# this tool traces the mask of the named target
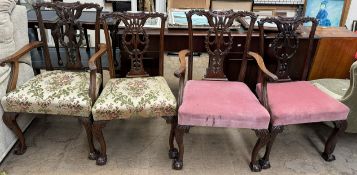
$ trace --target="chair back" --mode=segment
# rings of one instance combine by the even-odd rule
[[[112,35],[121,35],[121,38],[117,40],[121,42],[122,49],[124,49],[120,51],[128,54],[130,61],[131,59],[130,69],[126,75],[128,77],[144,77],[149,75],[145,69],[143,61],[144,55],[148,50],[149,46],[149,35],[147,32],[147,28],[143,25],[150,19],[161,23],[160,27],[159,46],[159,75],[162,76],[163,74],[163,68],[164,46],[164,36],[165,24],[167,16],[162,13],[152,12],[129,12],[113,12],[102,16],[102,20],[106,39],[107,46],[111,46],[108,25],[109,21],[112,24],[111,29]],[[108,51],[111,52],[111,47],[108,47]],[[113,62],[113,58],[108,59]],[[127,58],[121,58],[122,60]],[[114,66],[114,63],[110,64]]]
[[[52,36],[57,38],[59,42],[64,49],[66,58],[62,62],[62,58],[57,58],[58,63],[58,67],[61,69],[78,70],[83,69],[81,56],[80,53],[80,46],[82,45],[84,38],[84,29],[82,23],[80,20],[82,13],[85,9],[95,9],[96,11],[95,47],[95,50],[98,51],[98,46],[100,41],[99,28],[100,15],[102,11],[102,7],[97,4],[91,3],[86,3],[82,4],[78,2],[72,3],[65,3],[57,1],[58,2],[54,2],[36,3],[34,6],[35,11],[37,16],[38,24],[40,30],[41,40],[44,44],[44,55],[46,70],[52,70],[53,68],[50,57],[49,50],[47,42],[46,29],[43,20],[41,12],[41,7],[48,8],[55,11],[59,19],[51,30]]]
[[[278,77],[280,81],[291,81],[289,69],[290,64],[290,60],[294,57],[299,47],[299,40],[304,29],[303,25],[307,23],[312,23],[312,25],[308,31],[308,44],[307,57],[305,61],[302,79],[306,79],[310,65],[312,55],[313,47],[314,42],[313,42],[316,29],[318,23],[315,18],[307,17],[296,17],[291,18],[283,17],[270,17],[262,19],[258,22],[260,33],[260,54],[264,57],[264,23],[273,23],[277,26],[278,32],[275,34],[274,39],[270,45],[273,50],[274,56],[278,59],[277,68],[275,73]]]
[[[255,14],[251,12],[239,11],[236,12],[232,10],[226,11],[216,11],[196,10],[192,10],[186,13],[188,22],[189,42],[189,49],[191,53],[188,60],[188,80],[192,79],[193,56],[192,53],[194,48],[193,35],[193,31],[192,16],[195,15],[202,16],[206,18],[209,25],[206,33],[205,40],[205,48],[208,53],[209,57],[209,64],[204,77],[206,79],[224,80],[227,79],[223,69],[224,67],[224,62],[225,58],[230,51],[233,45],[232,26],[235,21],[238,22],[243,18],[250,17],[250,22],[248,30],[246,32],[246,40],[242,57],[242,62],[240,68],[239,81],[243,81],[245,77],[246,70],[247,64],[247,54],[250,49],[250,45],[252,34],[253,28],[257,18]]]

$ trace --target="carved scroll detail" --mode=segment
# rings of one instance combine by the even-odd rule
[[[149,76],[144,69],[143,60],[144,54],[147,50],[149,46],[149,36],[146,32],[144,26],[146,22],[149,18],[161,18],[161,22],[165,22],[166,18],[165,14],[159,13],[147,13],[143,12],[131,13],[122,13],[117,12],[103,16],[104,20],[111,18],[116,21],[116,26],[114,30],[116,33],[119,27],[118,25],[122,22],[124,25],[121,42],[124,49],[129,55],[129,57],[131,60],[131,68],[127,76]]]
[[[192,15],[204,16],[206,17],[209,25],[209,29],[205,38],[205,47],[209,55],[209,65],[206,72],[205,78],[227,78],[224,74],[223,69],[224,60],[226,56],[229,52],[232,47],[233,43],[233,38],[231,28],[234,22],[238,18],[243,18],[249,16],[254,23],[256,21],[256,17],[253,13],[249,12],[242,11],[234,12],[233,10],[225,11],[215,11],[195,10],[191,10],[186,14],[188,21],[192,25]],[[249,33],[246,40],[250,41],[251,33]],[[246,47],[246,51],[250,50],[248,45],[248,47]]]
[[[84,37],[84,33],[82,23],[78,21],[82,14],[83,10],[88,9],[96,9],[98,15],[101,13],[102,9],[98,4],[88,3],[82,4],[78,2],[74,3],[65,3],[57,1],[58,2],[52,2],[38,3],[34,5],[35,9],[39,11],[41,7],[50,8],[54,10],[59,18],[55,27],[52,31],[53,36],[59,39],[59,43],[64,47],[66,53],[67,59],[66,67],[72,69],[79,69],[82,67],[80,54],[79,49],[83,42]],[[77,38],[77,31],[79,31],[79,38]],[[43,19],[37,19],[42,22]]]
[[[290,79],[289,75],[288,68],[291,58],[294,57],[299,46],[299,39],[300,27],[302,27],[304,23],[312,22],[313,26],[310,33],[315,33],[317,22],[315,18],[305,17],[284,18],[282,17],[273,18],[272,16],[267,18],[261,19],[258,23],[262,31],[264,23],[272,23],[276,24],[279,32],[271,44],[271,46],[274,50],[274,54],[277,59],[278,57],[278,65],[277,69],[276,74],[280,79]],[[309,49],[308,52],[312,52]],[[314,36],[310,36],[310,38]]]

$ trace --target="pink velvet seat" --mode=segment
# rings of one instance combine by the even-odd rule
[[[178,125],[199,126],[225,127],[238,128],[267,129],[269,124],[270,118],[268,111],[263,107],[255,96],[245,84],[240,82],[214,81],[198,81],[192,80],[187,82],[184,91],[183,102],[179,109],[178,116]]]
[[[349,108],[343,104],[327,95],[315,87],[310,83],[306,81],[295,81],[297,82],[275,83],[268,83],[267,89],[268,95],[268,101],[271,111],[272,123],[274,126],[283,125],[296,124],[317,122],[326,121],[346,120],[349,112]],[[256,89],[259,96],[261,95],[261,86],[262,85],[258,84]]]

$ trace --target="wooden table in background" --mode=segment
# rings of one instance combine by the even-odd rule
[[[349,69],[354,59],[354,55],[357,50],[357,35],[343,28],[317,28],[314,44],[313,55],[315,55],[310,64],[310,71],[308,79],[327,78],[347,78],[349,74]],[[233,42],[233,46],[224,63],[224,70],[229,80],[237,80],[240,67],[243,49],[245,42],[246,34],[244,29],[240,29],[232,33],[234,38]],[[145,56],[144,63],[148,73],[152,75],[158,75],[159,30],[150,28],[147,32],[149,35],[150,44],[148,52]],[[188,47],[188,32],[184,29],[165,29],[165,51],[170,52],[177,52]],[[304,80],[302,75],[306,59],[308,44],[307,37],[302,34],[295,58],[292,59],[291,68],[289,68],[291,78],[295,80]],[[272,50],[269,45],[274,39],[267,34],[265,45],[265,51],[264,60],[267,66],[270,70],[274,70],[276,66],[276,61]],[[245,82],[254,90],[257,79],[258,67],[254,60],[249,60]],[[205,52],[204,44],[205,36],[205,32],[201,30],[194,31],[194,52]],[[130,62],[126,53],[121,51],[120,67],[117,73],[123,78],[128,71]],[[95,13],[91,12],[84,12],[86,13],[82,20],[84,28],[89,29],[94,29],[95,23],[94,19]],[[259,35],[256,30],[252,35],[251,51],[259,52]],[[119,47],[120,39],[120,32],[117,34],[111,33],[113,48]],[[29,27],[35,26],[38,22],[32,17],[29,21]],[[44,20],[45,24],[50,28],[54,24],[53,20]],[[49,15],[44,15],[44,19],[51,19]]]

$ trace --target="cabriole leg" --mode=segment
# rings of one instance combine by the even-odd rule
[[[284,127],[282,126],[270,126],[269,131],[270,129],[270,138],[268,143],[267,144],[265,153],[262,159],[259,160],[259,163],[262,169],[269,169],[271,166],[269,159],[271,150],[276,137],[279,133],[283,132]]]
[[[95,160],[97,159],[99,155],[99,151],[95,149],[93,141],[93,137],[92,128],[93,122],[91,118],[92,117],[83,117],[79,118],[85,129],[87,136],[90,152],[88,158],[91,160]]]
[[[170,122],[171,126],[170,134],[169,139],[169,148],[170,146],[169,152],[168,154],[170,159],[176,159],[178,156],[178,151],[174,146],[175,135],[175,131],[177,126],[177,116],[173,116],[175,117],[172,117]]]
[[[337,141],[338,137],[346,130],[347,126],[347,122],[346,120],[342,120],[340,121],[334,121],[335,128],[334,129],[326,142],[325,147],[325,149],[323,153],[322,154],[322,158],[326,161],[330,162],[335,160],[335,156],[333,154]]]
[[[179,150],[179,154],[178,157],[173,160],[172,168],[176,170],[181,170],[183,167],[183,159],[184,151],[183,136],[186,130],[188,130],[189,126],[185,126],[177,125],[175,132],[175,138],[178,145]]]
[[[12,130],[12,132],[16,135],[18,139],[18,143],[17,147],[14,152],[14,154],[19,155],[21,155],[25,153],[27,148],[25,141],[25,140],[24,136],[16,120],[16,117],[20,114],[16,113],[11,113],[5,112],[3,115],[3,120],[5,124],[8,128]]]
[[[252,152],[250,166],[251,171],[254,172],[260,172],[262,168],[261,167],[257,159],[258,154],[261,148],[262,148],[269,142],[270,134],[268,129],[263,129],[259,130],[255,130],[256,135],[258,138],[257,143],[256,143]]]
[[[93,133],[95,138],[96,138],[99,143],[101,148],[100,149],[100,153],[96,161],[96,164],[99,165],[105,165],[107,161],[106,146],[105,140],[103,135],[102,130],[105,126],[106,125],[106,121],[94,121],[93,126]]]

